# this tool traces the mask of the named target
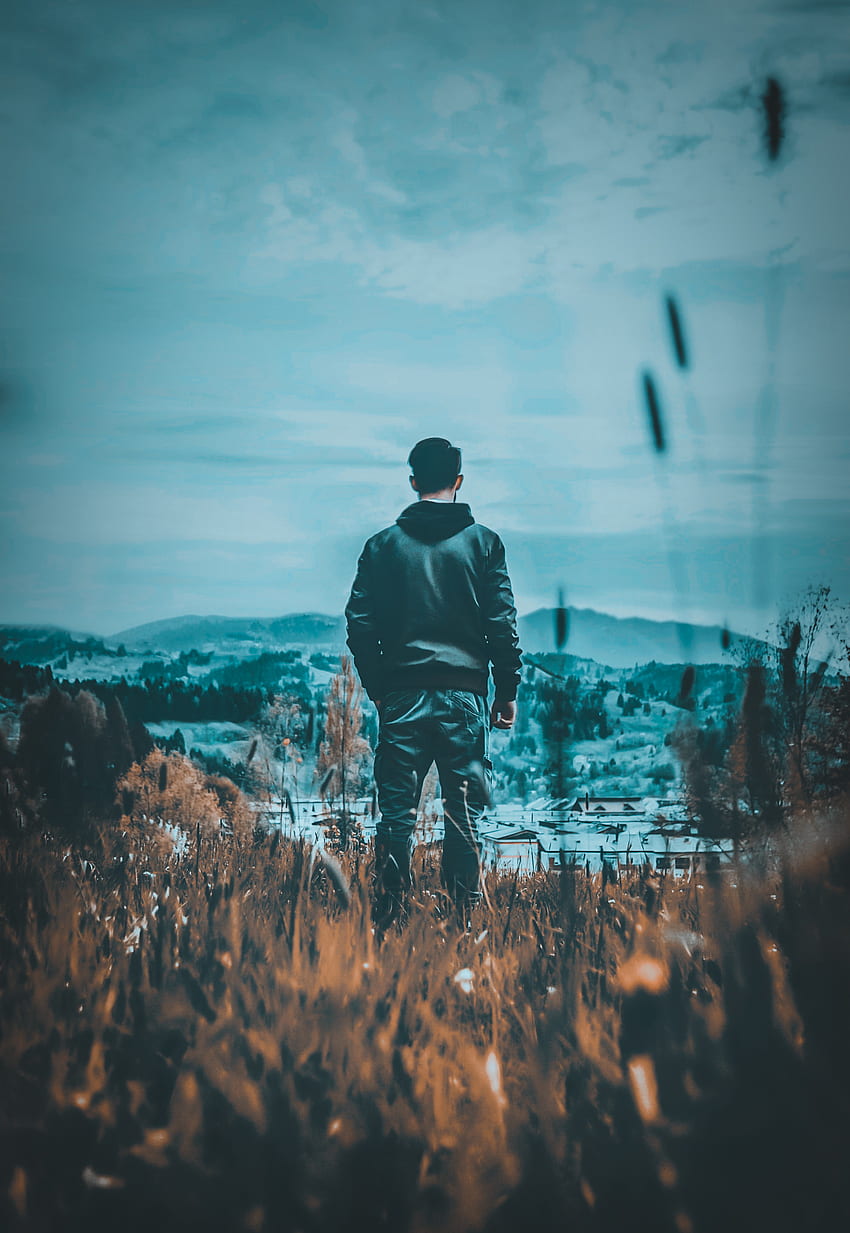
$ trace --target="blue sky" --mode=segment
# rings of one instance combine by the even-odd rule
[[[0,204],[0,532],[3,542],[1,621],[55,622],[103,633],[183,612],[260,615],[343,608],[361,543],[409,503],[405,457],[418,437],[443,434],[463,446],[466,496],[476,517],[503,534],[520,612],[553,603],[560,585],[570,603],[626,614],[722,621],[757,632],[807,583],[825,582],[850,599],[850,428],[848,422],[850,12],[845,4],[722,2],[514,3],[137,3],[9,4],[5,7],[0,118],[7,182]],[[788,93],[788,137],[777,165],[762,154],[759,93],[772,73]],[[654,457],[639,388],[646,366],[658,380],[671,448]],[[666,292],[678,297],[695,361],[685,378],[675,369],[662,308]]]

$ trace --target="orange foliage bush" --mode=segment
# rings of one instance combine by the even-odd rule
[[[217,835],[224,824],[228,830],[243,833],[251,829],[252,815],[247,799],[231,781],[219,776],[207,776],[185,756],[175,752],[167,755],[156,746],[140,764],[135,762],[117,784],[122,823],[129,827],[156,823],[163,827],[178,828],[186,833],[199,831],[206,836]]]

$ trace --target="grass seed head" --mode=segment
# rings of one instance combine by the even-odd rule
[[[785,138],[785,126],[787,106],[783,87],[776,77],[769,76],[761,97],[764,128],[764,144],[769,161],[774,162],[779,158]]]
[[[679,368],[684,370],[689,367],[689,356],[680,312],[675,298],[668,294],[665,298],[665,303],[675,359]]]
[[[667,445],[659,397],[654,379],[648,371],[643,373],[643,387],[652,441],[656,452],[661,455],[666,451]]]

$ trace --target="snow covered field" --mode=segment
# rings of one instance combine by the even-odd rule
[[[232,761],[242,761],[247,757],[253,737],[252,730],[246,726],[226,721],[216,722],[195,723],[179,721],[165,721],[157,723],[149,723],[145,725],[152,738],[159,740],[170,739],[178,729],[182,732],[187,752],[193,748],[199,748],[208,753],[214,752],[227,757]]]

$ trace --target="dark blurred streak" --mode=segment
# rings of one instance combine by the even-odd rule
[[[694,626],[688,621],[676,621],[676,630],[683,655],[683,659],[687,661],[691,655],[694,639]],[[686,570],[683,564],[683,578],[680,590],[680,594],[683,600],[687,600],[689,592],[689,582]]]
[[[665,303],[675,357],[678,367],[683,370],[688,369],[690,363],[681,316],[678,306],[674,297],[668,294],[665,298]]]
[[[786,646],[780,649],[780,656],[783,691],[787,700],[792,703],[796,695],[797,685],[797,656],[802,639],[801,623],[797,620],[791,628]]]
[[[565,607],[563,590],[559,588],[558,599],[558,605],[555,610],[555,640],[556,650],[560,653],[566,644],[568,636],[569,624],[569,614],[567,608]]]
[[[693,694],[693,690],[695,682],[695,669],[693,665],[687,665],[684,670],[682,676],[678,695],[676,699],[676,705],[686,709],[693,709],[694,703]]]
[[[765,89],[761,97],[764,116],[764,137],[766,150],[770,161],[776,161],[780,155],[785,135],[785,123],[787,108],[783,89],[777,78],[771,76],[767,80]]]
[[[653,377],[646,371],[643,375],[643,384],[646,403],[654,447],[657,453],[664,453],[666,449],[666,442],[659,399]]]
[[[731,645],[731,635],[728,627],[724,626],[721,635],[721,646],[724,651],[729,649]]]
[[[765,288],[765,326],[768,349],[768,368],[761,398],[755,408],[753,469],[769,475],[771,452],[775,436],[778,400],[776,374],[780,340],[780,326],[785,290],[782,266],[779,259],[784,250],[776,249],[771,252]],[[752,564],[753,598],[756,606],[761,607],[770,597],[773,570],[772,554],[758,548],[768,522],[769,501],[767,484],[754,484],[752,488]],[[776,76],[768,76],[761,97],[763,123],[763,141],[768,160],[773,163],[779,159],[786,138],[787,104],[784,88]]]

